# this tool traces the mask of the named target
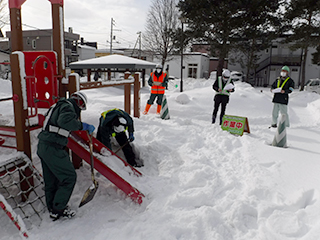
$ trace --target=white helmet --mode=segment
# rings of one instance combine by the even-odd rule
[[[229,70],[228,69],[224,69],[226,70],[223,70],[222,75],[224,78],[230,78],[231,74]]]
[[[157,64],[156,67],[156,69],[162,69],[162,65],[161,64]]]
[[[87,98],[87,97],[83,92],[77,91],[78,92],[74,92],[71,96],[72,99],[74,99],[81,110],[86,110]]]

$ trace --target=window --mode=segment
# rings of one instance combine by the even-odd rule
[[[198,64],[188,64],[188,77],[191,78],[197,78],[197,70]]]
[[[310,86],[315,86],[315,84],[316,86],[315,81],[312,81],[310,84]]]
[[[310,85],[311,86],[319,86],[320,84],[320,82],[318,81],[312,81]]]
[[[36,39],[33,39],[32,42],[32,49],[36,49]]]

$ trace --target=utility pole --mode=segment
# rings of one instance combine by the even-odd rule
[[[111,20],[111,26],[110,41],[110,55],[112,55],[112,48],[113,34],[113,27],[115,23],[115,21],[112,17]]]
[[[131,58],[133,56],[136,48],[136,46],[139,40],[139,46],[138,55],[138,59],[141,59],[141,44],[142,46],[141,41],[141,31],[140,31],[136,33],[140,35],[138,36],[134,46],[133,50],[131,54]]]
[[[141,59],[141,31],[138,32],[139,36],[139,47],[138,58]]]

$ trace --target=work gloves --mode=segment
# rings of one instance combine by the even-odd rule
[[[135,138],[134,137],[133,133],[131,131],[129,134],[129,140],[130,142],[134,141]]]
[[[87,130],[89,133],[91,135],[95,129],[95,127],[93,125],[82,122],[82,126],[83,126],[82,130]]]

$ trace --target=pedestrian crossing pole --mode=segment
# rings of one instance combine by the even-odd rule
[[[169,111],[167,101],[165,94],[163,97],[162,104],[161,108],[160,117],[165,120],[170,119]]]
[[[282,114],[280,122],[278,126],[277,131],[274,137],[272,144],[272,146],[283,147],[287,147],[286,138],[286,128],[285,124],[286,120],[286,115]]]

